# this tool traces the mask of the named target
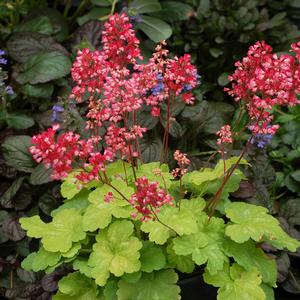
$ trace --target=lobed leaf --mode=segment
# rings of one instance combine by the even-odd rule
[[[124,221],[116,221],[107,228],[101,231],[96,237],[97,243],[94,244],[92,252],[89,259],[88,264],[92,268],[91,275],[95,279],[97,284],[101,286],[105,285],[111,273],[118,277],[123,275],[125,273],[132,273],[138,271],[142,265],[139,260],[140,256],[139,250],[142,248],[142,243],[137,238],[132,236],[133,232],[133,224],[129,221],[122,220]]]
[[[137,283],[130,283],[123,279],[122,278],[118,284],[119,288],[117,292],[118,299],[121,300],[143,299],[144,300],[179,300],[180,298],[179,291],[180,293],[180,288],[176,284],[178,277],[174,270],[168,269],[155,272],[148,274],[144,273]]]

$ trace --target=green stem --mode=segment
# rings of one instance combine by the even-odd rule
[[[160,220],[154,210],[152,206],[150,206],[150,208],[157,221],[162,224],[162,225],[166,227],[172,231],[175,232],[176,235],[179,235],[176,230],[171,227]]]
[[[71,6],[72,0],[67,0],[67,2],[64,9],[64,13],[63,14],[65,18],[67,17],[69,10]]]
[[[77,8],[73,15],[71,16],[70,21],[72,24],[78,16],[83,11],[87,4],[89,4],[89,0],[83,0]]]

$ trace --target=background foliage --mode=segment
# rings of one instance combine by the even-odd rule
[[[172,115],[174,119],[170,131],[171,145],[189,153],[193,168],[197,169],[205,164],[209,156],[216,151],[215,133],[224,123],[228,123],[237,113],[234,103],[222,90],[227,83],[227,75],[233,71],[235,61],[244,56],[249,46],[258,40],[264,39],[279,52],[288,51],[290,42],[299,39],[300,0],[273,1],[269,0],[236,0],[232,1],[218,0],[153,1],[149,0],[127,1],[94,0],[75,3],[66,1],[21,0],[5,0],[0,3],[0,47],[7,52],[8,65],[2,67],[8,73],[8,77],[0,79],[13,87],[15,94],[2,96],[0,115],[0,140],[1,144],[0,163],[0,273],[0,294],[10,299],[48,299],[57,288],[57,282],[68,270],[61,268],[47,275],[25,271],[20,266],[23,257],[37,248],[36,242],[26,237],[17,220],[23,216],[30,216],[39,212],[42,219],[47,221],[51,212],[62,200],[56,183],[51,181],[47,171],[33,162],[28,151],[31,136],[51,125],[52,106],[58,104],[65,108],[57,117],[65,120],[61,126],[82,132],[82,116],[85,106],[77,107],[66,101],[72,84],[69,74],[71,65],[77,50],[85,47],[98,48],[103,22],[114,7],[118,11],[125,11],[130,15],[141,40],[146,57],[157,41],[169,38],[170,50],[179,54],[189,52],[198,67],[202,83],[196,93],[196,105],[188,108],[178,101],[173,108]],[[232,195],[236,198],[266,206],[271,212],[279,217],[285,229],[295,237],[300,237],[296,227],[300,225],[299,185],[300,127],[299,107],[288,111],[277,111],[277,120],[281,125],[281,129],[267,150],[260,150],[253,146],[248,154],[252,161],[253,171],[247,175],[252,180],[242,183],[239,190]],[[139,116],[140,123],[145,122],[151,130],[141,145],[145,162],[158,160],[162,145],[161,134],[165,125],[166,112],[162,109],[162,120],[154,119],[146,109]],[[279,280],[289,292],[300,293],[299,253],[276,252],[269,248],[272,254],[278,256]],[[240,146],[238,142],[231,151],[238,153]]]

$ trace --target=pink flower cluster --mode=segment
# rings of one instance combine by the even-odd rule
[[[66,177],[73,169],[74,162],[79,161],[84,161],[88,160],[93,167],[90,173],[94,177],[89,180],[94,179],[97,175],[94,169],[100,169],[105,161],[109,160],[111,156],[104,154],[105,159],[100,162],[99,159],[95,162],[97,154],[94,153],[94,146],[99,143],[101,137],[93,137],[86,140],[81,140],[79,135],[72,132],[67,132],[60,135],[56,138],[56,133],[59,128],[59,125],[54,125],[53,127],[42,133],[32,138],[32,142],[34,145],[30,147],[30,152],[35,160],[39,163],[43,162],[47,168],[53,168],[52,177],[55,179],[60,179]],[[84,167],[90,167],[87,163]]]
[[[172,174],[175,178],[179,176],[180,177],[187,173],[187,167],[189,166],[190,162],[191,161],[187,158],[187,154],[183,153],[179,150],[176,150],[174,153],[174,159],[176,160],[179,167],[180,168],[174,168],[176,169],[172,170]]]
[[[137,179],[136,184],[137,191],[131,197],[129,201],[132,206],[136,209],[138,213],[142,214],[141,221],[145,221],[153,219],[154,221],[156,218],[156,213],[159,212],[160,207],[166,204],[173,205],[173,200],[172,196],[166,193],[163,189],[159,188],[159,182],[150,182],[146,177],[142,177]],[[132,217],[137,217],[137,213],[133,214],[132,213]]]
[[[230,95],[234,97],[236,101],[244,101],[246,105],[251,121],[250,129],[255,134],[274,134],[279,126],[270,124],[273,118],[271,114],[272,108],[276,105],[286,105],[291,106],[299,103],[297,99],[297,94],[300,90],[300,79],[299,75],[300,67],[299,63],[300,51],[300,42],[291,46],[293,51],[296,52],[296,57],[291,55],[285,54],[279,56],[272,52],[272,48],[263,41],[261,41],[250,47],[247,56],[235,64],[237,68],[233,75],[228,77],[232,84],[232,89],[225,89]]]
[[[216,132],[216,135],[219,136],[218,141],[217,139],[217,144],[220,145],[226,143],[231,143],[233,142],[232,137],[231,126],[229,125],[225,125],[221,127],[219,131]]]
[[[139,139],[143,137],[147,129],[140,126],[137,122],[137,112],[144,105],[150,106],[155,117],[160,115],[160,103],[176,96],[181,96],[183,101],[188,104],[193,103],[192,89],[196,86],[198,78],[196,68],[191,64],[189,55],[172,59],[168,57],[168,51],[164,49],[165,42],[158,45],[153,56],[147,63],[138,64],[138,60],[142,60],[140,52],[139,43],[129,19],[125,14],[115,14],[105,23],[102,35],[102,51],[86,49],[79,50],[71,71],[72,78],[76,84],[72,90],[70,97],[80,103],[86,101],[88,106],[86,129],[90,131],[93,136],[98,136],[101,131],[103,146],[101,152],[95,150],[96,138],[86,141],[80,140],[79,136],[70,132],[58,136],[57,141],[54,136],[58,128],[53,128],[33,138],[34,145],[31,149],[35,159],[53,169],[53,178],[58,179],[65,177],[75,167],[80,167],[84,171],[76,177],[85,182],[97,178],[98,172],[105,169],[105,163],[117,157],[129,160],[140,155],[139,144]]]

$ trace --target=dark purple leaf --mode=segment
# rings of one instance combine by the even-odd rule
[[[18,177],[12,184],[4,193],[5,194],[1,195],[0,200],[1,205],[5,208],[13,208],[12,198],[14,197],[20,188],[25,178],[24,176],[22,177]]]
[[[277,281],[281,283],[282,282],[288,277],[288,274],[290,266],[290,261],[289,257],[287,253],[283,252],[276,260],[277,266],[277,272],[278,270],[277,277]]]
[[[99,21],[95,20],[90,20],[74,32],[73,38],[72,45],[75,46],[79,45],[82,41],[86,41],[93,47],[97,48],[100,46],[102,30],[103,30],[103,23]]]
[[[41,283],[44,290],[48,292],[55,292],[58,288],[58,282],[61,277],[60,275],[55,272],[54,272],[50,274],[47,274],[42,278]]]
[[[233,197],[241,199],[244,199],[252,197],[255,193],[255,189],[252,183],[248,181],[241,181],[240,186],[238,190],[230,194],[233,196]]]
[[[290,199],[281,206],[280,210],[279,215],[283,217],[287,220],[290,225],[300,225],[300,199]]]
[[[36,273],[35,273],[31,271],[27,271],[19,267],[20,268],[17,268],[16,272],[19,278],[23,281],[29,283],[33,283],[35,282],[37,278]]]
[[[14,241],[18,241],[24,238],[25,236],[25,231],[22,229],[18,220],[18,217],[10,217],[4,221],[2,225],[2,229],[4,233],[10,240]]]

